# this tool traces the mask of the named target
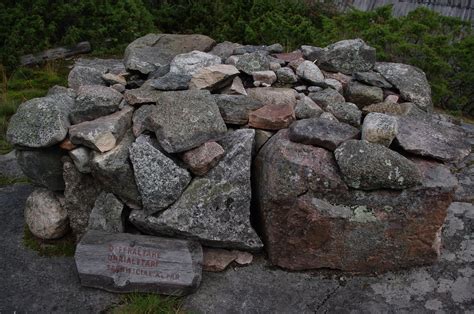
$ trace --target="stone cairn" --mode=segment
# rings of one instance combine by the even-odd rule
[[[248,46],[227,42],[216,44],[210,37],[198,35],[149,34],[132,42],[126,49],[124,60],[79,59],[69,75],[69,87],[53,87],[46,96],[24,102],[10,121],[7,138],[17,149],[17,159],[23,171],[38,188],[28,197],[25,213],[26,222],[34,235],[46,239],[60,238],[71,228],[79,241],[75,260],[83,284],[119,292],[137,290],[180,295],[191,292],[200,285],[202,264],[210,270],[220,267],[211,263],[217,259],[244,264],[250,261],[248,252],[266,252],[270,263],[289,270],[304,270],[326,268],[359,273],[384,271],[431,263],[437,259],[441,245],[440,232],[458,182],[445,164],[462,160],[471,150],[459,127],[434,115],[430,88],[424,73],[413,66],[396,63],[376,62],[375,50],[359,39],[341,41],[323,48],[305,46],[285,54],[281,45]]]

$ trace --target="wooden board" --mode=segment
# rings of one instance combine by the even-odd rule
[[[101,231],[91,230],[84,235],[77,247],[75,255],[76,264],[82,286],[98,288],[113,292],[145,292],[179,296],[191,293],[199,287],[202,275],[202,261],[203,257],[202,248],[198,242],[157,237],[122,233],[109,233]]]

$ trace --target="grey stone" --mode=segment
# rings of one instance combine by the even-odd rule
[[[301,48],[304,58],[312,62],[317,61],[322,57],[325,51],[323,48],[310,46],[306,45],[302,45]]]
[[[124,62],[127,69],[138,71],[144,74],[148,74],[163,67],[167,67],[176,55],[190,52],[194,50],[205,51],[209,51],[215,44],[215,40],[203,35],[188,35],[166,34],[149,34],[137,39],[127,46],[125,51]]]
[[[124,207],[123,203],[119,200],[111,193],[102,192],[97,198],[94,204],[94,206],[90,214],[89,219],[87,230],[96,230],[108,232],[113,233],[119,233],[124,232],[124,220],[123,213]]]
[[[107,116],[106,116],[90,121],[83,122],[79,124],[73,125],[69,130],[71,143],[83,145],[100,152],[105,152],[114,148],[129,128],[130,128],[132,121],[133,108],[128,106],[122,110]]]
[[[324,85],[326,85],[326,86],[334,89],[340,93],[343,93],[343,86],[341,82],[335,79],[325,79],[324,81]]]
[[[203,252],[199,243],[188,241],[122,233],[109,233],[101,231],[92,230],[87,232],[76,248],[75,259],[78,272],[83,286],[98,288],[114,292],[145,292],[181,296],[194,292],[199,286],[201,279]]]
[[[189,83],[191,79],[191,75],[183,74],[178,74],[170,72],[163,76],[152,80],[149,85],[158,90],[168,91],[179,90],[184,90],[188,89]]]
[[[253,153],[253,157],[255,157],[258,153],[259,151],[265,144],[274,134],[274,132],[257,129],[255,131],[255,139]]]
[[[290,126],[288,135],[290,140],[293,142],[322,147],[332,151],[336,149],[340,144],[350,139],[358,138],[359,130],[347,124],[327,119],[317,118],[312,118],[310,119],[305,119],[296,121]]]
[[[320,69],[319,69],[317,65],[310,61],[306,60],[301,63],[297,68],[296,73],[302,80],[310,84],[315,85],[321,84],[324,80],[324,76]]]
[[[268,70],[266,71],[256,71],[252,73],[253,81],[254,79],[254,85],[256,82],[260,82],[261,84],[265,84],[266,86],[270,86],[277,81],[277,77],[274,71]]]
[[[16,150],[16,157],[19,165],[25,176],[29,178],[33,184],[41,186],[53,191],[59,191],[64,190],[64,182],[62,174],[62,164],[61,159],[64,154],[65,153],[56,147],[38,150]]]
[[[197,239],[204,244],[215,247],[236,248],[246,250],[257,250],[262,248],[262,243],[250,224],[250,210],[251,192],[250,179],[251,157],[255,132],[250,129],[239,129],[227,135],[219,144],[223,146],[226,154],[217,166],[212,169],[203,177],[195,178],[176,203],[156,217],[144,215],[141,211],[134,211],[130,216],[130,221],[143,231],[147,233],[193,238]]]
[[[397,119],[394,117],[380,113],[369,113],[364,119],[362,128],[362,132],[361,139],[373,143],[377,143],[388,147],[390,145],[397,134],[398,130],[398,126]]]
[[[108,72],[115,74],[125,73],[125,68],[122,60],[118,59],[97,59],[99,58],[89,59],[79,58],[75,63],[73,68],[70,72],[68,76],[68,86],[74,90],[78,90],[80,86],[89,85],[101,85],[105,86],[106,84],[102,78],[102,75]]]
[[[65,160],[63,167],[63,174],[65,183],[64,198],[64,207],[68,214],[70,226],[77,240],[80,239],[86,230],[88,225],[90,212],[94,206],[95,201],[101,192],[101,189],[95,180],[91,175],[80,173],[70,160]]]
[[[214,96],[217,106],[219,107],[220,113],[224,121],[228,124],[243,125],[248,123],[249,113],[254,110],[260,109],[263,105],[260,101],[243,95],[220,95],[218,94]]]
[[[121,74],[106,73],[102,75],[102,79],[109,85],[113,85],[118,84],[125,86],[127,83],[127,82],[124,76]]]
[[[18,108],[16,113],[11,117],[6,134],[6,138],[11,144],[16,145],[34,148],[48,147],[59,143],[66,138],[68,126],[70,125],[68,115],[74,103],[74,99],[65,94],[56,94],[45,97],[32,99],[21,104]]]
[[[231,65],[221,64],[210,66],[199,69],[193,76],[189,84],[190,89],[204,89],[214,91],[221,89],[229,85],[238,74],[240,73],[235,66]]]
[[[362,108],[362,111],[366,113],[375,112],[398,116],[407,116],[418,117],[423,120],[427,114],[414,104],[412,103],[395,103],[388,101],[383,102],[374,104]]]
[[[24,178],[25,176],[18,163],[16,156],[16,152],[17,151],[13,150],[12,151],[6,154],[2,155],[0,155],[0,176],[6,177],[9,178]]]
[[[28,198],[26,202],[24,214],[25,216],[25,221],[32,234],[39,238],[47,240],[60,238],[65,235],[69,227],[67,213],[63,208],[60,201],[55,193],[44,188],[40,188],[34,190]]]
[[[398,121],[398,126],[397,143],[405,150],[411,153],[423,156],[434,158],[443,161],[459,161],[465,158],[471,151],[471,146],[465,137],[465,133],[461,128],[454,125],[448,128],[442,124],[426,119],[421,119],[417,117],[405,116],[397,117]]]
[[[173,59],[170,64],[170,73],[185,75],[193,75],[202,68],[214,65],[221,64],[222,60],[217,56],[196,50],[191,52],[177,55]]]
[[[381,145],[370,143],[366,141],[350,140],[340,145],[334,152],[336,160],[341,171],[344,181],[351,187],[357,189],[371,190],[388,188],[391,189],[403,189],[415,186],[420,184],[422,178],[419,170],[414,163],[396,152],[389,149]]]
[[[307,90],[309,91],[307,92],[314,93],[319,92],[323,90],[323,88],[319,86],[308,86]]]
[[[327,112],[332,113],[338,120],[342,122],[347,123],[358,128],[361,124],[362,112],[355,104],[348,102],[344,103],[333,103],[329,104],[326,108]]]
[[[85,85],[87,86],[82,86],[78,89],[76,101],[69,115],[72,123],[75,124],[96,119],[102,116],[110,114],[118,110],[123,96],[113,88],[97,85]]]
[[[123,96],[129,105],[135,106],[145,104],[156,104],[157,98],[163,92],[152,87],[153,81],[152,79],[149,84],[151,86],[143,86],[139,88],[128,90],[125,91]]]
[[[328,112],[323,112],[320,116],[321,120],[322,119],[338,122],[338,120],[332,113]]]
[[[76,93],[74,89],[65,87],[64,86],[54,85],[53,87],[49,88],[46,96],[59,95],[63,95],[65,94],[70,97],[74,99],[76,98]]]
[[[249,53],[244,54],[238,58],[238,60],[235,65],[239,70],[249,75],[256,71],[265,71],[270,69],[270,63],[266,55],[260,52],[255,52]]]
[[[241,77],[236,76],[230,85],[224,88],[220,91],[221,94],[238,95],[243,95],[247,96],[247,93],[240,78]]]
[[[368,71],[370,72],[355,72],[353,75],[355,80],[356,80],[365,84],[372,86],[389,89],[393,87],[381,74],[373,71]]]
[[[324,109],[325,108],[330,104],[333,103],[341,103],[345,102],[345,98],[339,93],[335,90],[331,88],[327,88],[323,90],[316,92],[312,92],[308,95],[313,101]]]
[[[154,142],[151,138],[141,135],[130,148],[130,158],[133,166],[135,178],[141,197],[144,211],[148,214],[152,214],[164,210],[178,199],[191,180],[191,176],[187,170],[180,167],[171,159],[166,156],[158,149],[153,146]]]
[[[345,97],[348,101],[356,104],[360,108],[373,104],[383,102],[383,92],[381,88],[373,86],[366,85],[355,81],[351,81],[346,87],[344,93]]]
[[[139,192],[136,184],[132,166],[129,159],[129,148],[135,139],[132,133],[130,131],[125,134],[123,138],[114,149],[102,154],[98,153],[94,153],[91,162],[92,174],[95,179],[99,181],[101,186],[104,190],[112,193],[116,195],[130,207],[135,208],[140,208],[141,204]]]
[[[231,56],[236,48],[242,47],[242,45],[237,43],[233,43],[228,41],[224,41],[226,42],[219,43],[215,46],[214,47],[209,53],[220,57],[223,60],[225,60]]]
[[[297,83],[298,79],[296,75],[292,69],[288,67],[283,67],[277,70],[276,69],[277,80],[278,84],[283,85],[290,85],[296,83]]]
[[[378,62],[375,66],[374,70],[378,72],[388,81],[399,90],[402,97],[406,101],[415,103],[419,108],[427,112],[433,112],[433,104],[431,98],[431,88],[424,72],[418,68],[413,66],[399,63]]]
[[[85,147],[81,146],[72,150],[68,153],[70,158],[71,158],[79,172],[84,173],[90,173],[91,171],[90,165],[91,157],[91,153],[89,149]]]
[[[308,96],[304,96],[303,98],[298,101],[296,106],[295,109],[295,115],[297,119],[305,119],[309,118],[318,117],[323,113],[323,110],[312,100]]]
[[[278,106],[289,106],[294,108],[296,104],[296,94],[294,90],[290,88],[284,88],[267,87],[263,88],[251,88],[247,89],[247,92],[250,97],[259,101],[263,103],[263,105]]]
[[[330,45],[324,48],[324,51],[321,53],[317,62],[320,68],[327,71],[336,72],[340,72],[346,74],[351,74],[355,72],[369,71],[374,67],[376,60],[376,53],[375,49],[369,46],[361,39],[352,39],[350,40],[343,40]]]
[[[157,100],[159,104],[150,117],[150,127],[156,132],[156,136],[162,148],[169,153],[173,153],[182,152],[198,146],[210,140],[214,140],[225,134],[227,129],[214,99],[208,91],[190,90],[189,91],[167,92],[160,94]]]
[[[148,131],[151,129],[148,125],[148,117],[150,117],[155,107],[154,105],[143,105],[138,108],[138,109],[134,111],[132,119],[133,127],[132,125],[132,130],[135,137],[136,137],[140,136],[143,132]]]
[[[118,92],[121,93],[125,92],[126,88],[124,85],[120,84],[114,84],[110,86],[112,88]]]

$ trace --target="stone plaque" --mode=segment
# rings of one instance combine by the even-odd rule
[[[179,296],[191,293],[199,287],[202,275],[202,261],[203,257],[202,248],[198,242],[124,233],[109,233],[101,231],[91,230],[85,234],[76,249],[75,258],[77,268],[82,285],[85,286],[98,288],[113,292],[145,292]]]

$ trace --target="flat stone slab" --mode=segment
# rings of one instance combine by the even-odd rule
[[[75,260],[82,286],[98,288],[113,292],[145,292],[179,296],[191,293],[199,287],[201,279],[203,253],[201,245],[197,242],[121,233],[109,233],[95,230],[86,232],[76,249]]]

